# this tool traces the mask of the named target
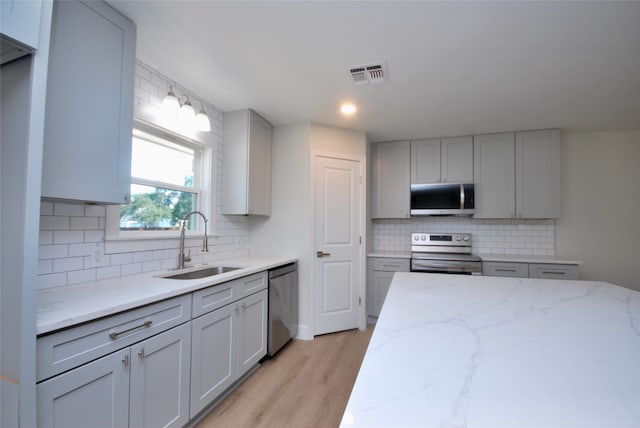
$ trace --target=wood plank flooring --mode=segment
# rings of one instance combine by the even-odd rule
[[[197,425],[197,428],[218,428],[222,427],[247,428],[295,427],[334,428],[338,427],[374,327],[370,324],[365,331],[353,330],[319,336],[311,341],[295,340],[278,353],[274,359],[265,361],[255,373],[234,391]]]

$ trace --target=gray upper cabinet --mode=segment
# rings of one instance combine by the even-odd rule
[[[103,2],[58,1],[54,3],[48,76],[43,159],[42,197],[105,203],[126,203],[129,199],[130,176],[136,29],[133,23]]]
[[[473,139],[469,136],[464,137],[448,138],[441,139],[441,181],[444,182],[454,183],[473,182]]]
[[[485,135],[474,137],[474,180],[476,184],[475,191],[475,218],[558,218],[560,213],[560,173],[559,132],[555,130],[536,131]]]
[[[440,182],[441,176],[441,165],[440,160],[441,154],[440,139],[431,139],[427,140],[419,140],[411,141],[411,184],[415,184],[436,183]]]
[[[223,181],[222,204],[223,214],[247,215],[271,215],[271,159],[272,127],[270,123],[250,109],[224,113]]]
[[[410,214],[410,160],[411,150],[409,141],[398,141],[373,144],[372,152],[373,187],[372,194],[372,218],[408,218]]]
[[[475,193],[475,218],[515,218],[515,150],[513,133],[474,136],[474,171]]]
[[[435,183],[456,183],[473,181],[473,142],[472,137],[457,137],[451,138],[420,140],[411,141],[411,184]]]
[[[40,25],[42,6],[42,1],[4,0],[0,2],[0,32],[4,35],[24,45],[34,49],[38,48],[38,42],[40,31]],[[2,54],[3,60],[5,55],[5,49],[3,44]]]
[[[516,133],[515,140],[516,145],[515,149],[516,157],[515,161],[516,181],[516,215],[521,218],[560,218],[560,157],[559,134],[558,130],[544,130],[542,131],[520,132]]]

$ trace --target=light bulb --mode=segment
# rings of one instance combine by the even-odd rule
[[[195,111],[192,106],[189,100],[187,100],[180,108],[179,112],[178,112],[180,119],[189,120],[193,120],[195,117]]]
[[[210,121],[204,110],[202,110],[197,114],[195,118],[195,123],[198,130],[204,132],[210,132],[211,128]]]
[[[171,88],[168,93],[163,99],[162,102],[162,109],[168,113],[176,113],[180,107],[180,103]]]

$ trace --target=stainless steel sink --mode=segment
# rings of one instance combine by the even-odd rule
[[[241,269],[240,267],[218,266],[215,266],[206,268],[187,272],[164,276],[164,278],[170,279],[174,279],[185,280],[202,278],[216,275]]]

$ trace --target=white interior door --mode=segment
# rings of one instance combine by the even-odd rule
[[[315,308],[314,331],[315,335],[350,329],[358,327],[360,307],[360,250],[361,164],[358,160],[340,159],[331,157],[315,156],[314,162],[315,194]]]

